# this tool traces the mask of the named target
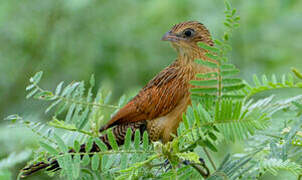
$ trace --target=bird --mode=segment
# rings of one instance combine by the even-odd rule
[[[201,42],[209,46],[214,46],[209,30],[201,23],[197,21],[185,21],[175,25],[167,32],[163,36],[161,40],[170,42],[172,46],[177,52],[177,58],[167,67],[162,70],[141,89],[136,96],[135,96],[110,119],[105,125],[100,128],[99,133],[111,128],[118,145],[123,145],[128,127],[134,132],[138,130],[142,133],[146,130],[150,141],[160,141],[166,143],[172,140],[182,119],[182,115],[191,104],[190,91],[194,86],[190,84],[190,80],[198,79],[194,76],[199,73],[206,73],[218,70],[210,68],[194,62],[195,59],[202,59],[214,62],[216,61],[206,56],[207,50],[197,46]],[[22,169],[22,177],[25,177],[33,173],[42,169],[49,171],[55,171],[60,169],[58,162],[55,160],[48,162],[41,162],[34,164]],[[99,137],[110,150],[111,148],[107,133]],[[90,152],[96,152],[100,150],[96,143],[94,143]],[[85,143],[80,147],[80,152],[85,152]],[[68,152],[74,152],[73,149]]]

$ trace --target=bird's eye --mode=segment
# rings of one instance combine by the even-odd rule
[[[190,37],[194,34],[194,30],[192,29],[186,29],[186,31],[185,29],[183,33],[185,37]]]

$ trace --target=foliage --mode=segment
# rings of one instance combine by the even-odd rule
[[[100,90],[93,96],[94,76],[89,80],[89,87],[82,82],[73,82],[64,87],[62,82],[57,85],[55,91],[51,91],[41,88],[40,83],[43,72],[36,73],[30,80],[30,85],[25,88],[28,92],[27,97],[50,102],[44,113],[52,114],[51,120],[47,124],[25,120],[18,115],[10,115],[7,119],[24,125],[31,129],[39,138],[40,148],[36,151],[34,159],[29,164],[40,161],[48,162],[54,159],[58,160],[61,169],[60,176],[69,179],[136,179],[145,178],[178,179],[199,178],[214,179],[245,179],[258,178],[267,173],[276,175],[279,170],[289,171],[298,177],[302,174],[302,160],[298,155],[301,151],[301,128],[302,122],[301,115],[302,107],[301,102],[302,96],[296,96],[276,101],[274,94],[258,99],[253,99],[254,95],[265,91],[283,88],[301,88],[301,73],[294,69],[294,75],[283,76],[280,82],[274,74],[270,79],[263,75],[262,82],[255,75],[254,84],[249,84],[238,77],[239,70],[232,64],[228,62],[228,53],[231,49],[228,43],[233,30],[238,27],[239,18],[236,12],[226,0],[225,23],[226,30],[221,40],[215,40],[216,46],[210,47],[204,44],[199,45],[207,51],[207,59],[196,60],[197,63],[217,70],[215,72],[196,75],[200,79],[190,82],[197,87],[191,89],[192,97],[192,105],[183,116],[183,121],[178,128],[177,135],[172,142],[163,145],[159,142],[149,143],[147,132],[136,131],[133,142],[131,140],[132,131],[128,128],[125,144],[119,147],[111,131],[107,131],[112,150],[108,150],[106,146],[99,138],[98,128],[105,123],[104,121],[108,108],[118,110],[126,101],[126,97],[122,95],[117,106],[108,104],[111,95]],[[240,154],[226,155],[217,168],[211,154],[222,150],[217,147],[223,143],[229,143],[242,140],[248,141],[245,151]],[[282,111],[291,112],[290,116],[283,120],[286,127],[268,132],[267,130],[275,119],[274,115]],[[94,141],[101,151],[89,153]],[[86,143],[86,153],[79,152],[81,143]],[[209,158],[205,163],[198,158],[205,155]],[[203,173],[210,168],[210,177],[205,177]],[[163,168],[166,164],[167,159],[169,168]],[[71,147],[76,152],[69,153]],[[204,155],[198,150],[203,149]],[[18,163],[18,157],[14,160]],[[207,167],[211,163],[211,168]]]

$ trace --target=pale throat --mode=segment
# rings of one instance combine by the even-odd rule
[[[188,79],[194,79],[196,74],[199,73],[210,72],[215,71],[217,71],[213,69],[202,65],[195,62],[197,59],[213,61],[206,57],[206,55],[205,55],[207,51],[197,46],[193,47],[191,47],[183,48],[180,47],[176,48],[176,49],[178,53],[178,61],[183,70],[183,72],[187,72],[190,78]]]
[[[176,49],[178,53],[178,58],[184,65],[187,64],[192,64],[197,59],[203,59],[205,57],[205,53],[206,51],[201,48],[200,49],[197,45],[196,47],[184,47],[186,48],[180,47],[176,47]]]

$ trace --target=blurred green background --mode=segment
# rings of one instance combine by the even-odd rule
[[[61,81],[83,80],[88,81],[91,74],[95,74],[97,85],[112,90],[115,99],[125,93],[132,92],[142,87],[158,72],[174,60],[177,55],[168,43],[159,41],[162,35],[178,22],[189,20],[197,20],[205,24],[215,38],[221,37],[223,31],[224,5],[222,0],[209,0],[205,1],[189,0],[65,0],[50,0],[46,1],[36,0],[0,0],[0,179],[9,179],[10,176],[15,178],[17,171],[26,163],[11,164],[10,167],[5,167],[4,162],[13,151],[17,153],[36,146],[36,140],[31,132],[23,128],[10,127],[3,119],[10,114],[17,113],[31,120],[47,121],[47,117],[43,113],[43,103],[25,99],[25,90],[29,77],[39,70],[45,71],[42,81],[43,88],[53,88]],[[240,68],[242,77],[249,81],[253,74],[280,74],[289,72],[291,67],[302,69],[301,51],[302,47],[302,0],[256,0],[250,1],[230,0],[241,17],[241,27],[234,32],[231,42],[233,50],[230,55],[231,61]],[[38,174],[30,179],[43,179],[47,176]],[[30,153],[24,154],[21,158],[28,157]],[[266,179],[270,179],[267,175]]]

